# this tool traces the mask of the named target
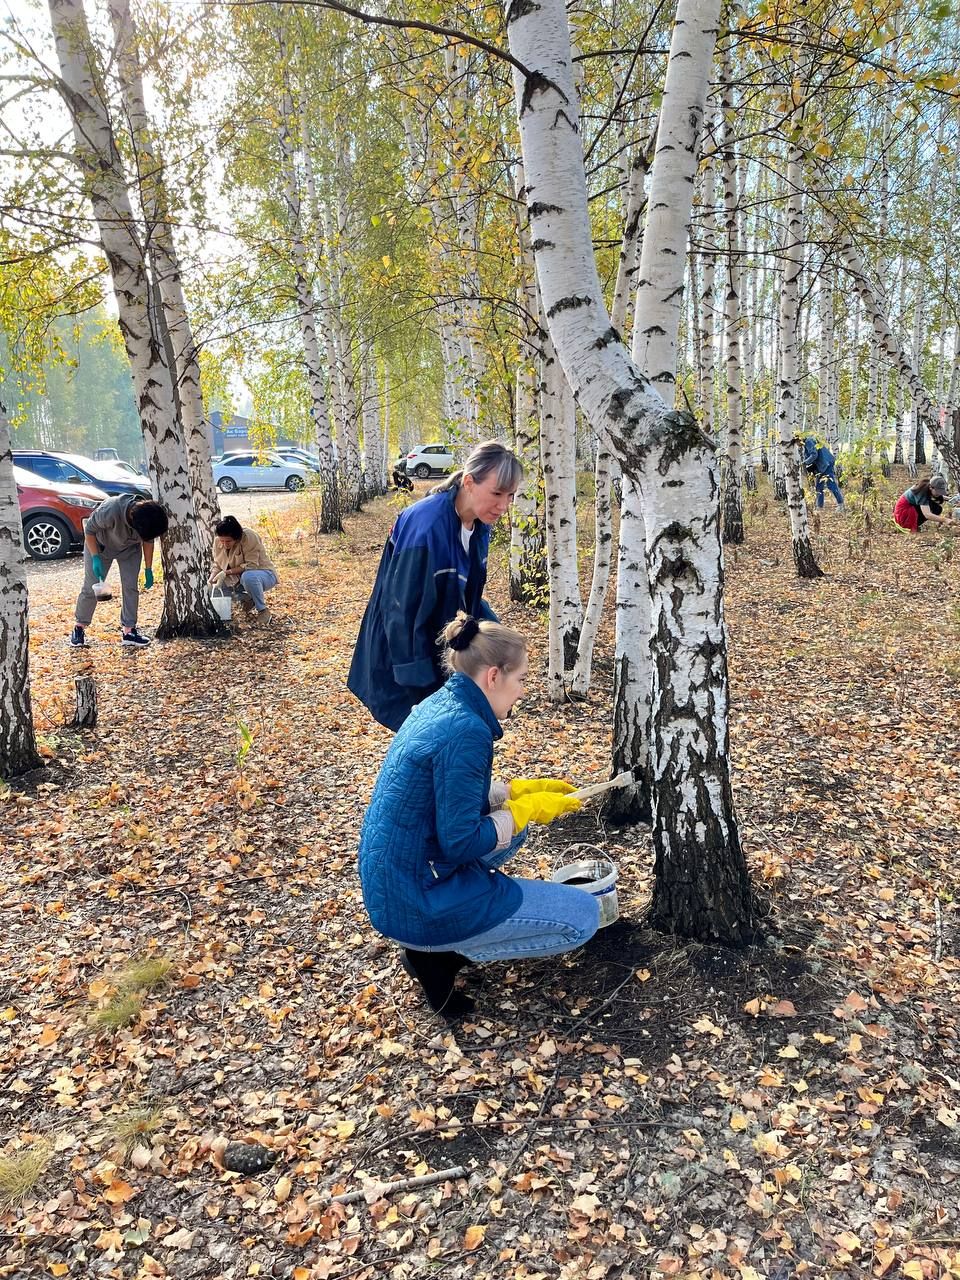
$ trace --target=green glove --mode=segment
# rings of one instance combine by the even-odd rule
[[[97,580],[102,581],[106,578],[101,557],[99,554],[95,554],[90,557],[94,576]]]
[[[154,584],[154,575],[151,567],[145,567],[144,574],[144,586],[145,590],[150,590]]]
[[[531,822],[546,825],[562,814],[576,811],[581,808],[581,802],[564,794],[540,791],[527,794],[517,799],[508,800],[503,806],[512,814],[517,831],[521,830]]]
[[[509,785],[509,795],[512,800],[533,793],[555,793],[566,794],[571,792],[576,788],[570,783],[562,780],[544,779],[513,779]]]

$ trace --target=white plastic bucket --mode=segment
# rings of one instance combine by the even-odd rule
[[[561,866],[552,872],[551,881],[558,883],[565,883],[589,893],[597,899],[600,909],[600,928],[607,927],[619,918],[619,909],[617,888],[618,868],[612,860],[604,855],[594,857],[586,857]]]
[[[211,599],[215,610],[221,621],[230,622],[232,618],[233,600],[232,594],[215,585],[211,592]]]

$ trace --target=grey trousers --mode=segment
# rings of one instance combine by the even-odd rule
[[[99,553],[106,576],[115,558],[119,568],[121,591],[121,626],[133,629],[137,625],[139,598],[138,582],[142,557],[142,548],[138,546],[127,549],[116,557]],[[97,601],[92,589],[94,580],[91,552],[84,546],[84,581],[76,603],[75,616],[77,624],[86,627],[92,621]]]

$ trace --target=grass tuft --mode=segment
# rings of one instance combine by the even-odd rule
[[[111,1137],[121,1144],[127,1158],[135,1146],[144,1138],[161,1127],[163,1118],[163,1103],[155,1103],[142,1105],[130,1108],[117,1115],[109,1116],[106,1120],[106,1127]]]
[[[135,962],[122,972],[117,981],[118,992],[129,994],[161,988],[168,984],[174,966],[170,959],[161,956],[142,959]]]
[[[105,1006],[97,1010],[91,1017],[91,1023],[95,1028],[118,1030],[128,1026],[138,1019],[142,1011],[142,997],[134,992],[122,993],[118,992]]]
[[[6,1156],[0,1156],[0,1208],[9,1208],[17,1205],[30,1193],[40,1180],[50,1160],[52,1148],[46,1143],[41,1141],[33,1146]]]

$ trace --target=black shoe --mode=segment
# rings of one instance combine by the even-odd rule
[[[404,947],[401,963],[406,972],[419,982],[433,1011],[451,1021],[472,1013],[475,1007],[473,1000],[454,989],[455,976],[469,961],[457,952],[424,952]]]
[[[151,643],[150,638],[141,634],[135,627],[129,632],[123,632],[122,637],[122,644],[138,647],[145,647]]]
[[[79,625],[75,625],[69,637],[68,643],[72,647],[87,647],[85,633],[85,629]]]

